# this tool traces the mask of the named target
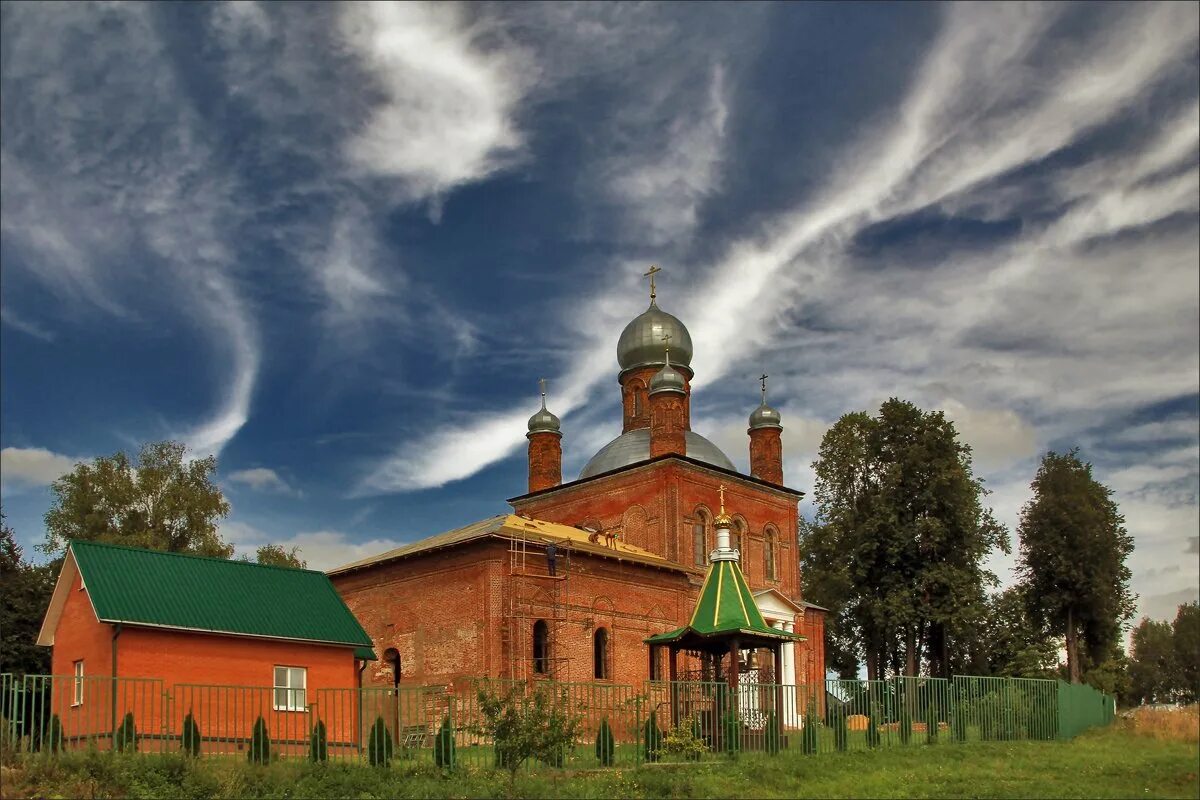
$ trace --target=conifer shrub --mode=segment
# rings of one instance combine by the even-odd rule
[[[907,745],[911,742],[912,736],[913,719],[910,705],[911,701],[906,692],[900,699],[900,709],[898,719],[898,732],[899,738],[902,744]]]
[[[310,732],[309,760],[315,763],[324,762],[328,760],[328,755],[327,732],[325,723],[319,717]]]
[[[441,769],[453,769],[456,764],[456,746],[454,734],[449,715],[446,715],[436,735],[434,746],[434,754],[435,762]]]
[[[368,758],[371,765],[377,767],[387,767],[393,757],[394,749],[392,737],[382,717],[378,716],[371,728],[368,743]]]
[[[936,744],[938,737],[939,729],[938,708],[936,702],[931,699],[927,707],[925,718],[926,720],[926,744]]]
[[[247,754],[249,763],[260,764],[268,764],[271,758],[269,733],[264,719],[260,714],[253,725],[250,746]]]
[[[117,751],[122,752],[137,752],[137,736],[133,713],[131,711],[126,714],[118,728],[114,732],[114,746]]]
[[[663,736],[661,730],[658,726],[654,715],[651,715],[644,724],[642,736],[643,742],[644,756],[647,762],[654,762],[659,760]]]
[[[200,753],[200,743],[201,737],[199,728],[190,709],[182,722],[181,743],[181,751],[186,755],[192,757],[198,757]]]
[[[849,735],[847,724],[847,718],[845,705],[840,705],[832,711],[832,717],[834,740],[837,751],[845,751],[848,749]]]
[[[41,735],[35,736],[35,750],[54,753],[63,750],[64,740],[61,721],[58,714],[53,714],[47,726],[43,729],[34,733]]]
[[[731,710],[725,714],[722,720],[724,752],[731,754],[736,754],[740,749],[741,722],[736,713]]]
[[[775,711],[773,709],[768,715],[766,723],[765,740],[765,745],[767,753],[773,755],[778,754],[781,748],[781,733],[779,721]]]
[[[968,703],[964,701],[960,698],[954,705],[953,720],[953,735],[955,740],[959,742],[963,742],[967,741],[968,735]]]
[[[868,704],[867,713],[867,719],[866,740],[868,747],[874,748],[880,745],[879,721],[877,705],[873,702]]]
[[[802,752],[807,755],[817,754],[818,750],[818,729],[819,722],[815,700],[809,699],[803,723],[801,742]]]
[[[613,765],[615,747],[615,743],[613,734],[607,718],[603,718],[598,730],[595,745],[595,751],[596,757],[601,766],[607,767]]]

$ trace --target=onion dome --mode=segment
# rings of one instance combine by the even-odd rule
[[[655,374],[649,384],[649,394],[653,395],[664,392],[675,392],[681,394],[686,394],[686,383],[684,377],[671,366],[669,359],[669,351],[665,351],[664,355],[666,362],[662,369]]]
[[[540,410],[531,416],[528,422],[528,435],[540,433],[551,433],[561,436],[561,424],[559,418],[547,410],[546,403],[545,380],[541,382],[541,400],[542,404]]]
[[[661,310],[652,299],[648,309],[629,323],[619,337],[617,348],[618,363],[622,371],[641,366],[661,365],[666,363],[667,341],[675,358],[675,365],[690,369],[693,347],[689,332],[679,319]]]
[[[768,376],[764,374],[760,379],[762,385],[760,406],[755,409],[749,417],[749,430],[769,428],[782,429],[781,417],[778,411],[766,404],[766,381]]]

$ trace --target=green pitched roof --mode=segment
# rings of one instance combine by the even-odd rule
[[[368,649],[373,644],[325,574],[320,572],[73,540],[69,546],[98,617],[101,621],[273,638],[341,644]]]
[[[695,608],[688,626],[647,638],[646,643],[656,644],[672,642],[690,633],[706,638],[737,633],[749,634],[782,639],[799,639],[804,638],[771,627],[766,622],[756,603],[738,563],[734,561],[714,561],[710,565]]]

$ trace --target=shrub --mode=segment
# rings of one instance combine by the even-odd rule
[[[659,756],[659,751],[662,746],[662,733],[657,724],[655,716],[653,715],[647,719],[643,729],[643,746],[645,758],[647,762],[653,762],[658,760]]]
[[[912,736],[912,726],[913,720],[910,705],[911,700],[906,693],[900,697],[900,708],[898,720],[898,732],[901,743],[906,745],[910,743]]]
[[[816,754],[818,750],[818,729],[819,721],[817,713],[816,701],[809,699],[803,723],[803,728],[801,742],[803,754]]]
[[[934,744],[937,742],[939,730],[939,715],[936,703],[931,700],[927,708],[926,715],[926,744]]]
[[[597,759],[602,766],[611,766],[613,762],[615,745],[613,734],[607,718],[603,718],[601,722],[597,735],[595,745],[595,752]]]
[[[766,751],[772,755],[778,754],[781,748],[781,732],[778,717],[773,709],[768,715],[766,723],[765,742]]]
[[[270,762],[270,741],[266,723],[260,714],[253,727],[248,758],[248,762],[256,764],[266,764]]]
[[[572,714],[567,707],[565,692],[556,699],[545,687],[539,687],[526,696],[520,686],[512,686],[507,692],[493,694],[482,688],[478,693],[478,701],[483,723],[475,728],[477,732],[492,739],[495,747],[497,767],[508,770],[511,787],[522,764],[531,757],[553,766],[563,766],[566,752],[574,746],[579,734],[582,717],[578,714]]]
[[[454,734],[449,715],[446,715],[437,733],[434,744],[434,752],[435,764],[444,769],[454,769],[456,762],[456,746]]]
[[[327,730],[324,721],[318,718],[311,732],[310,736],[309,759],[314,763],[328,761]]]
[[[368,760],[371,765],[377,767],[387,767],[392,759],[394,750],[392,737],[382,717],[378,716],[371,728],[368,743]]]
[[[968,712],[967,703],[963,698],[958,698],[954,704],[953,721],[953,733],[954,739],[960,742],[967,742],[968,720]]]
[[[183,720],[181,736],[181,749],[184,754],[193,757],[199,757],[201,736],[198,726],[194,718],[193,714],[190,710]]]
[[[741,723],[735,711],[731,710],[725,714],[722,720],[723,736],[723,751],[730,754],[735,754],[740,750],[741,742]]]
[[[846,714],[846,708],[842,705],[832,711],[832,721],[835,746],[838,751],[846,751],[848,748],[848,734]]]
[[[697,761],[709,750],[703,739],[700,722],[697,716],[692,716],[682,721],[668,732],[662,739],[662,746],[657,752],[658,759],[664,754],[684,757],[688,760]]]
[[[34,730],[34,749],[39,751],[52,752],[62,751],[64,742],[61,721],[58,714],[53,714],[48,724],[44,729],[40,727]]]
[[[874,748],[879,746],[880,742],[878,710],[875,702],[868,703],[867,717],[866,740],[868,747]]]
[[[132,712],[127,712],[120,725],[114,733],[114,746],[116,750],[122,752],[126,751],[137,752],[137,736],[134,719]]]

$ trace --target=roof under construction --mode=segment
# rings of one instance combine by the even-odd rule
[[[417,541],[374,556],[331,569],[326,574],[339,575],[435,551],[489,538],[509,540],[521,537],[532,544],[569,543],[573,552],[586,554],[682,572],[687,571],[684,567],[647,550],[624,542],[617,538],[567,525],[508,514],[489,518]]]

